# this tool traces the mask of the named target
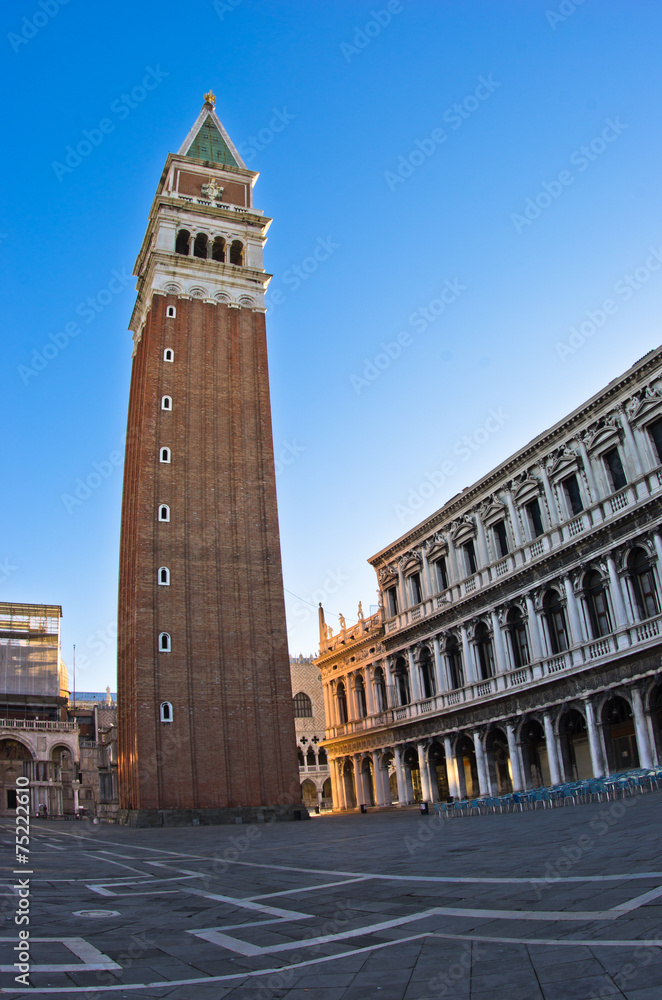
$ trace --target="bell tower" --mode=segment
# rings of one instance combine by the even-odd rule
[[[215,111],[215,95],[208,93],[198,118],[177,153],[168,155],[151,210],[147,230],[136,264],[137,298],[130,325],[135,343],[128,415],[120,558],[118,657],[119,763],[121,821],[135,825],[296,818],[308,816],[301,805],[283,595],[267,364],[264,293],[271,276],[263,269],[263,249],[271,220],[253,206],[253,188],[258,175],[247,169]]]

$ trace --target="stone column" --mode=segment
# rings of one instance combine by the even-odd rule
[[[625,407],[620,408],[620,418],[624,433],[626,445],[625,452],[626,462],[634,473],[636,478],[641,477],[644,473],[639,453]]]
[[[409,668],[411,692],[413,702],[417,702],[421,700],[421,687],[418,667],[415,661],[412,649],[407,650],[408,656]]]
[[[430,598],[435,593],[435,589],[432,583],[430,567],[428,559],[424,549],[421,549],[422,559],[422,570],[421,575],[423,599]]]
[[[627,612],[622,590],[615,563],[611,555],[607,556],[607,563],[610,582],[610,588],[616,621],[617,627],[627,627],[629,623]]]
[[[557,742],[553,727],[551,716],[545,712],[543,719],[546,741],[548,761],[550,772],[550,776],[552,785],[557,785],[561,783],[562,779]]]
[[[366,796],[366,791],[364,785],[362,767],[362,756],[359,754],[353,754],[352,759],[354,770],[354,779],[356,792],[357,806],[369,803],[369,797]]]
[[[472,734],[475,749],[480,793],[481,796],[486,796],[490,794],[490,786],[485,757],[480,734],[477,730]]]
[[[523,790],[524,786],[520,764],[519,753],[515,737],[514,728],[513,723],[506,723],[506,729],[511,767],[513,789],[514,793]]]
[[[323,693],[325,717],[325,727],[327,730],[334,725],[332,709],[332,700],[330,688],[329,684],[323,684]]]
[[[409,602],[403,572],[399,565],[398,568],[398,580],[399,602],[400,612],[406,610],[409,606]]]
[[[427,802],[431,801],[430,777],[427,763],[426,746],[425,742],[419,742],[417,746],[421,786],[422,801]]]
[[[458,768],[457,761],[453,754],[450,737],[445,737],[444,740],[447,776],[450,796],[457,799],[461,798],[460,786],[458,778]]]
[[[436,689],[438,695],[449,689],[449,686],[445,674],[440,648],[439,639],[435,636],[433,640]]]
[[[580,434],[578,438],[586,476],[591,496],[590,498],[593,503],[597,502],[600,497],[600,492],[598,489],[591,461],[585,444]]]
[[[341,809],[341,799],[338,780],[338,768],[336,759],[329,759],[330,775],[332,789],[333,809]]]
[[[522,547],[523,541],[519,517],[513,500],[512,493],[506,489],[505,494],[506,503],[509,511],[510,519],[516,546],[518,548]]]
[[[492,610],[491,617],[493,631],[494,647],[496,666],[496,672],[502,673],[508,670],[508,663],[503,634],[499,621],[497,613]]]
[[[78,816],[79,802],[79,796],[80,780],[73,780],[71,784],[73,792],[73,802],[74,816]]]
[[[374,700],[373,680],[372,673],[372,667],[366,667],[363,672],[364,676],[364,685],[367,715],[370,716],[374,715],[376,711]]]
[[[559,523],[559,514],[553,488],[550,482],[547,471],[543,461],[539,466],[545,495],[549,512],[551,526],[556,527]]]
[[[488,565],[491,561],[489,554],[486,533],[480,515],[477,510],[475,513],[477,531],[478,551],[479,560],[478,571],[480,573],[481,569]]]
[[[381,807],[388,804],[385,798],[385,793],[383,778],[383,769],[380,765],[380,756],[377,751],[373,751],[371,755],[373,766],[376,805]]]
[[[447,539],[448,549],[448,554],[447,571],[449,579],[449,586],[451,586],[461,579],[464,574],[460,574],[458,570],[457,559],[457,552],[450,534]]]
[[[657,558],[658,575],[662,575],[662,538],[658,532],[654,532],[653,539],[656,552]]]
[[[463,656],[464,663],[465,681],[468,684],[476,681],[476,673],[473,656],[468,638],[466,626],[462,625],[460,630],[461,632]]]
[[[601,744],[595,714],[594,706],[590,700],[584,699],[583,701],[585,708],[591,759],[594,777],[599,777],[605,775],[605,769]]]
[[[567,576],[563,580],[566,594],[571,641],[570,645],[580,644],[587,641],[584,632],[581,621],[577,599],[573,587],[571,579]]]
[[[543,648],[540,631],[540,626],[533,599],[528,595],[525,596],[526,603],[529,629],[528,629],[531,648],[532,660],[538,660],[542,658],[543,654]]]
[[[398,805],[402,806],[407,804],[407,791],[404,770],[403,758],[404,748],[397,745],[394,749],[394,753],[398,791]]]
[[[641,691],[633,686],[630,690],[632,698],[632,704],[636,735],[640,766],[643,768],[649,768],[653,767],[653,758],[650,744],[647,724]]]

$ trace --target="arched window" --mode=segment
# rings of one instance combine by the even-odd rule
[[[166,567],[161,567],[158,571],[158,581],[159,585],[166,586],[170,586],[170,570]]]
[[[159,506],[158,520],[162,522],[170,522],[170,509],[168,505],[163,504]]]
[[[435,693],[435,685],[431,659],[428,651],[424,650],[421,654],[419,664],[422,692],[423,698],[427,699],[433,697]]]
[[[559,593],[555,590],[550,590],[545,595],[543,601],[543,609],[548,631],[551,652],[555,655],[567,650],[569,646],[567,626],[564,612]]]
[[[164,349],[164,361],[169,362],[174,362],[174,351],[171,349]]]
[[[175,251],[178,254],[185,255],[189,255],[190,232],[186,230],[181,230],[177,233]]]
[[[160,449],[160,462],[167,464],[171,462],[171,453],[170,448],[164,447]]]
[[[306,754],[306,763],[308,767],[316,767],[316,760],[314,751],[312,747],[309,747]]]
[[[218,236],[214,238],[212,246],[212,260],[220,262],[225,262],[226,256],[226,240],[222,237]]]
[[[590,571],[584,579],[584,589],[593,638],[596,639],[610,634],[612,629],[605,587],[601,575],[596,571]]]
[[[160,721],[166,723],[171,723],[173,720],[173,708],[170,702],[165,701],[161,703],[160,708]]]
[[[366,702],[364,684],[361,674],[358,674],[355,679],[355,690],[357,709],[359,718],[365,718],[367,714]]]
[[[162,410],[168,410],[168,411],[172,410],[172,399],[169,395],[162,396],[161,405]]]
[[[376,707],[378,712],[386,711],[387,705],[386,687],[383,670],[380,666],[374,669],[374,686]]]
[[[475,633],[475,647],[476,651],[477,665],[481,679],[487,679],[494,675],[494,659],[492,643],[487,626],[482,622],[477,625]]]
[[[244,262],[244,248],[242,242],[238,240],[234,240],[230,247],[230,264],[242,266]]]
[[[642,619],[652,617],[658,614],[660,605],[657,586],[653,569],[649,555],[643,548],[636,548],[629,558],[629,566],[638,612]]]
[[[297,752],[298,760],[299,767],[304,767],[305,765],[305,761],[303,753],[301,749],[299,748]]]
[[[166,313],[166,317],[169,318],[175,318],[176,316],[176,307],[172,306],[167,306]]]
[[[204,233],[198,233],[195,238],[194,243],[194,256],[198,258],[206,259],[208,255],[208,236]]]
[[[165,632],[159,633],[159,652],[171,652],[171,638],[169,634]]]
[[[296,718],[311,718],[313,714],[312,709],[312,702],[309,696],[302,692],[300,692],[295,695],[293,700],[294,714]]]
[[[462,688],[465,682],[462,660],[462,655],[456,638],[452,636],[447,640],[446,647],[446,654],[448,658],[448,665],[449,679],[452,689]]]
[[[521,612],[518,608],[514,608],[508,613],[507,622],[507,628],[510,639],[513,664],[516,669],[522,667],[530,662],[530,657],[526,626],[522,616]]]
[[[398,658],[396,662],[395,675],[395,681],[399,704],[402,706],[409,704],[411,700],[409,684],[409,677],[407,667],[403,658]]]
[[[318,754],[318,763],[320,767],[324,767],[328,766],[328,759],[326,751],[324,748],[320,748]]]
[[[345,724],[348,720],[346,695],[344,682],[339,681],[336,687],[336,694],[339,724]]]

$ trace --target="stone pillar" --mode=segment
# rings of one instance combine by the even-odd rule
[[[354,779],[356,792],[357,806],[364,804],[369,804],[369,798],[366,794],[366,790],[364,784],[362,766],[362,756],[359,754],[353,754],[352,759],[354,770]]]
[[[440,694],[449,688],[445,674],[440,648],[439,639],[435,636],[433,640],[436,689],[437,694]]]
[[[632,704],[640,766],[643,768],[651,768],[653,765],[653,759],[646,720],[645,712],[641,692],[638,688],[632,687],[630,690],[632,698]]]
[[[563,579],[566,594],[570,633],[571,640],[570,645],[580,644],[587,641],[584,632],[581,621],[577,599],[575,594],[571,579],[567,576]]]
[[[453,754],[451,741],[449,737],[445,737],[444,740],[447,776],[450,796],[458,799],[462,797],[460,791],[460,786],[458,778],[458,768],[457,761]]]
[[[377,806],[383,806],[388,804],[384,794],[385,790],[384,788],[383,773],[384,769],[380,765],[380,756],[377,751],[373,751],[371,755],[373,766],[375,793],[375,801]]]
[[[616,621],[617,628],[625,627],[629,624],[627,612],[620,581],[614,560],[611,556],[607,556],[607,563],[610,582],[610,588]]]
[[[366,667],[363,672],[364,676],[364,687],[366,702],[367,715],[370,716],[374,715],[376,711],[374,700],[374,696],[372,672],[372,667]]]
[[[429,598],[436,592],[432,582],[429,562],[424,549],[421,550],[422,558],[422,571],[421,575],[423,599]]]
[[[403,771],[406,789],[406,801],[410,804],[414,802],[414,792],[411,768],[404,764],[403,765]]]
[[[594,706],[587,698],[583,700],[585,708],[591,759],[594,777],[599,777],[605,775],[605,768],[600,738],[596,721]]]
[[[512,780],[514,793],[524,789],[521,766],[520,767],[519,753],[515,737],[514,728],[513,723],[506,723],[506,729],[511,767]]]
[[[477,532],[479,563],[478,568],[478,572],[492,561],[489,555],[486,533],[480,515],[477,510],[475,513]]]
[[[586,476],[591,496],[590,498],[593,504],[600,498],[600,492],[598,489],[591,461],[585,444],[580,433],[578,440],[579,442]]]
[[[463,656],[464,663],[465,681],[468,684],[476,681],[476,671],[470,645],[468,638],[466,626],[462,625],[460,630],[461,632]]]
[[[516,547],[520,548],[523,543],[522,533],[517,510],[516,510],[511,492],[508,489],[505,493],[506,502],[508,509]]]
[[[325,727],[327,730],[334,725],[334,718],[332,710],[332,698],[329,684],[324,684],[323,687],[324,709],[325,713]]]
[[[551,717],[549,714],[545,713],[543,719],[546,741],[548,761],[550,772],[550,776],[552,785],[557,785],[562,782],[562,778],[559,757],[558,747]]]
[[[337,760],[335,758],[329,760],[330,775],[332,790],[333,808],[338,809],[342,808],[341,803],[341,797],[339,789]]]
[[[490,787],[486,764],[485,755],[482,744],[480,733],[477,731],[472,734],[475,749],[480,793],[481,796],[486,796],[490,794]]]
[[[405,770],[402,758],[405,749],[399,745],[394,748],[394,753],[398,791],[398,805],[402,806],[407,804],[407,792],[405,776]]]
[[[630,467],[636,478],[641,477],[644,472],[640,458],[639,452],[625,408],[623,406],[620,410],[620,418],[624,433],[626,445],[624,450],[626,462]]]
[[[79,802],[79,795],[80,781],[74,779],[71,783],[73,794],[73,802],[74,816],[78,816]]]
[[[493,631],[494,647],[496,666],[496,673],[502,673],[508,670],[508,664],[503,634],[499,621],[497,613],[494,611],[491,612],[491,619]]]
[[[398,565],[398,580],[399,602],[400,611],[406,610],[409,606],[409,602],[403,573],[401,568]]]
[[[539,466],[545,495],[547,502],[550,518],[551,526],[554,527],[559,524],[559,515],[553,490],[543,461]]]
[[[654,532],[653,539],[657,557],[658,576],[662,576],[662,538],[658,532]]]
[[[540,631],[540,626],[533,599],[528,595],[525,596],[526,603],[529,629],[528,629],[531,646],[532,661],[541,659],[543,655],[543,648]]]
[[[450,535],[447,537],[448,551],[448,559],[447,570],[449,578],[449,586],[455,584],[458,580],[462,578],[464,574],[459,573],[457,562],[457,551]]]
[[[410,680],[412,701],[417,702],[421,700],[421,687],[418,667],[415,661],[412,649],[407,650],[408,656]]]
[[[427,763],[426,742],[419,742],[417,746],[421,786],[422,801],[427,802],[431,801],[430,777]]]

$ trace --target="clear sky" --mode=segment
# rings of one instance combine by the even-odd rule
[[[4,145],[0,231],[4,357],[1,400],[5,448],[0,549],[0,600],[62,604],[64,659],[77,646],[79,690],[115,689],[115,632],[122,461],[132,349],[127,327],[134,299],[132,271],[165,157],[182,143],[210,87],[218,95],[217,111],[250,168],[260,171],[255,203],[274,219],[265,255],[272,282],[268,327],[282,550],[292,654],[312,652],[317,644],[316,602],[322,598],[330,624],[376,604],[376,580],[365,560],[661,343],[662,231],[660,115],[662,8],[651,0],[540,0],[394,0],[379,2],[242,0],[85,3],[81,0],[14,0],[2,9]],[[477,446],[473,437],[495,411],[488,441]]]

